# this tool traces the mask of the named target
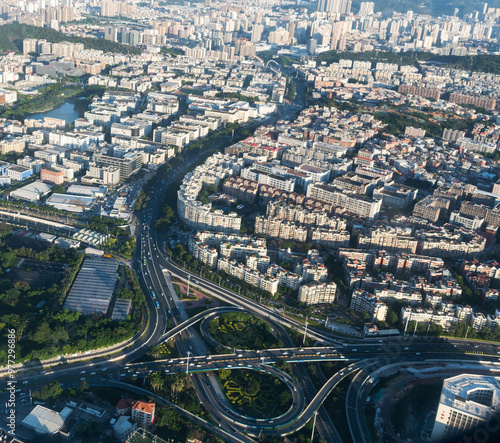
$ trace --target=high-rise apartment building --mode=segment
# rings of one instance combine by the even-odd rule
[[[500,405],[500,392],[499,377],[471,374],[461,374],[444,380],[437,414],[430,441],[436,442],[445,441],[457,441],[467,432],[475,429],[487,422]]]
[[[139,426],[145,429],[153,423],[155,416],[155,403],[152,403],[140,401],[134,401],[131,406],[131,417],[133,421],[139,424]]]
[[[373,15],[374,11],[374,2],[361,2],[360,6],[359,15],[362,16],[366,16]]]
[[[351,10],[351,0],[319,0],[318,5],[318,11],[333,13],[349,14]]]

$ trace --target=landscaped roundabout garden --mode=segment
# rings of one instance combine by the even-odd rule
[[[207,331],[212,338],[224,346],[232,348],[243,349],[266,349],[279,348],[283,347],[282,341],[274,335],[270,325],[263,320],[246,313],[239,312],[233,313],[225,313],[214,319],[208,325]]]
[[[273,375],[255,370],[239,369],[230,370],[222,368],[219,372],[220,383],[229,402],[234,409],[249,417],[258,418],[268,418],[281,416],[292,406],[292,394],[287,386],[280,380]]]

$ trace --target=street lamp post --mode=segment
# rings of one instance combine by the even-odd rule
[[[408,325],[411,319],[411,311],[410,314],[408,318],[407,317],[407,321],[405,327],[404,334],[402,335],[406,336],[406,332],[407,332]]]
[[[303,339],[303,343],[302,344],[306,343],[305,342],[306,335],[307,333],[308,322],[306,319],[305,323],[305,327]]]
[[[316,420],[318,413],[318,411],[314,411],[314,416],[313,427],[311,437],[311,443],[313,442],[314,434],[315,430],[315,426]]]
[[[189,375],[189,358],[191,354],[191,352],[189,351],[187,351],[187,356],[186,371],[186,375]]]

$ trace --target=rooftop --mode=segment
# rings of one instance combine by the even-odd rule
[[[152,414],[155,408],[156,404],[154,403],[145,402],[141,401],[134,401],[132,404],[132,409],[141,411],[150,414]]]
[[[440,399],[440,403],[466,412],[469,414],[484,418],[488,418],[500,405],[500,377],[487,376],[471,374],[464,374],[449,378],[444,381]]]
[[[55,434],[62,428],[66,419],[74,411],[70,408],[66,407],[59,413],[39,405],[37,405],[26,417],[22,422],[25,425],[39,433],[46,434]]]

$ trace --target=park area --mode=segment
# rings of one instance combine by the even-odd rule
[[[270,325],[263,320],[243,312],[236,312],[232,313],[225,313],[211,321],[208,326],[208,332],[214,339],[224,346],[232,348],[243,349],[270,349],[283,347],[282,341],[275,335]]]
[[[219,303],[202,292],[193,287],[193,285],[190,285],[189,294],[187,292],[187,286],[183,283],[177,281],[173,281],[173,285],[178,295],[180,300],[184,303],[185,307],[190,309],[201,308],[214,308],[219,307]]]
[[[242,369],[238,370],[221,369],[219,372],[219,378],[225,394],[231,405],[238,411],[248,416],[256,418],[270,418],[279,416],[285,413],[290,407],[292,403],[292,395],[287,386],[273,375],[253,370]]]

